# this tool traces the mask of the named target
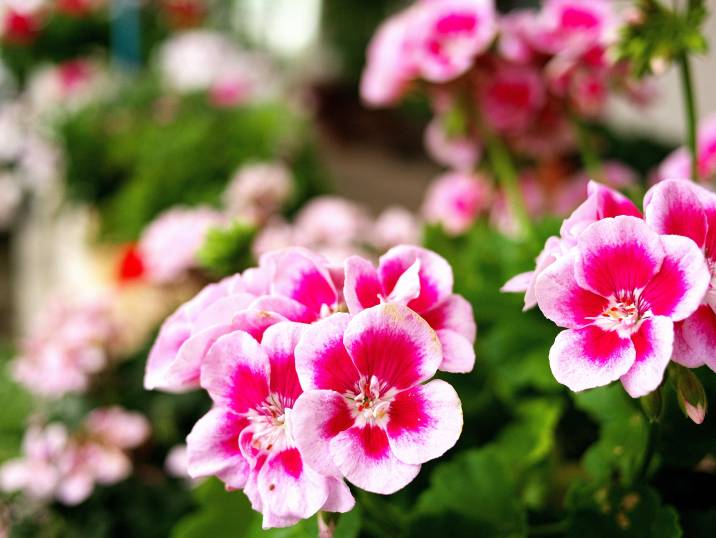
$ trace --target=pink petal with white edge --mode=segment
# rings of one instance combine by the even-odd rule
[[[380,427],[367,425],[363,427],[353,427],[340,433],[330,441],[330,452],[337,467],[347,480],[359,487],[373,493],[390,494],[404,487],[412,481],[419,472],[421,465],[409,464],[405,463],[396,458],[391,449],[386,433]]]
[[[196,333],[205,329],[218,325],[225,325],[230,323],[236,312],[240,311],[248,307],[255,298],[254,294],[240,293],[238,294],[229,296],[218,299],[201,312],[194,323],[193,332]]]
[[[421,291],[420,268],[421,264],[420,259],[417,259],[398,279],[389,295],[384,299],[388,302],[395,302],[403,304],[407,304],[419,297]]]
[[[345,260],[344,264],[345,268],[344,295],[346,304],[350,312],[355,314],[366,308],[380,304],[383,291],[381,284],[379,280],[377,271],[370,261],[358,256],[351,256]]]
[[[236,331],[223,336],[216,341],[207,354],[201,369],[201,383],[216,404],[224,406],[238,413],[244,413],[256,407],[268,397],[270,373],[268,357],[255,339],[246,332]]]
[[[294,351],[302,332],[306,327],[305,325],[286,321],[272,326],[267,329],[262,340],[262,347],[268,357],[270,364],[270,389],[272,393],[276,393],[284,397],[286,402],[294,402],[302,392],[297,375],[295,366]]]
[[[350,319],[348,314],[336,313],[306,328],[295,349],[295,360],[296,370],[303,390],[322,389],[329,389],[334,390],[342,394],[351,390],[355,390],[360,375],[349,355],[344,344],[343,337]]]
[[[575,274],[577,283],[582,287],[605,297],[621,292],[644,288],[659,271],[665,254],[659,235],[648,227],[643,220],[628,216],[603,219],[592,224],[580,235],[578,242],[579,254],[576,261]]]
[[[518,274],[509,279],[500,289],[501,292],[510,293],[522,293],[527,291],[534,276],[534,271],[530,271]]]
[[[378,270],[384,292],[390,296],[401,276],[412,267],[416,261],[420,260],[420,295],[409,302],[408,306],[417,312],[421,312],[435,306],[445,299],[452,293],[453,283],[453,275],[451,267],[446,260],[437,254],[421,247],[400,245],[391,249],[380,258]]]
[[[436,307],[427,311],[421,313],[421,315],[430,325],[434,330],[439,331],[445,329],[455,332],[465,337],[471,344],[474,343],[477,333],[477,329],[472,306],[466,299],[454,293]]]
[[[646,193],[644,201],[646,222],[660,234],[668,234],[679,235],[690,238],[700,247],[704,246],[708,227],[705,212],[701,200],[702,192],[708,192],[689,181],[677,180],[667,180],[656,184]]]
[[[316,312],[312,311],[304,305],[294,300],[287,297],[268,295],[264,295],[252,302],[249,308],[261,311],[272,312],[288,320],[303,323],[310,323],[316,319]]]
[[[337,301],[338,295],[333,283],[326,261],[305,249],[297,248],[290,248],[283,251],[269,254],[261,258],[261,264],[269,263],[273,277],[271,285],[271,293],[285,296],[295,300],[304,305],[314,312],[318,313],[324,305],[333,306]]]
[[[307,465],[319,472],[328,476],[340,476],[329,449],[329,441],[341,432],[353,426],[354,420],[344,397],[336,392],[329,390],[312,390],[303,393],[295,403],[290,416],[290,428],[292,436]]]
[[[443,360],[439,366],[439,370],[453,373],[466,373],[470,372],[474,369],[476,357],[474,346],[469,340],[462,335],[454,331],[447,329],[437,330],[437,335],[440,341],[443,353]]]
[[[620,338],[616,332],[607,332],[592,326],[579,329],[571,329],[563,331],[558,335],[549,353],[550,367],[556,380],[576,392],[608,384],[626,374],[635,361],[636,352],[632,340]]]
[[[328,487],[326,478],[304,465],[298,449],[294,448],[289,448],[274,454],[270,455],[258,474],[257,486],[263,502],[263,511],[272,513],[280,517],[299,517],[305,519],[316,513],[323,505],[328,497]]]
[[[674,361],[689,367],[699,366],[705,364],[716,373],[716,314],[709,305],[702,305],[694,314],[681,323],[681,333],[688,346],[689,354],[680,356],[675,353]]]
[[[629,371],[621,377],[622,384],[629,395],[634,398],[642,397],[656,389],[662,382],[665,370],[672,355],[674,336],[673,320],[663,316],[657,316],[643,322],[638,332],[631,336],[636,352],[635,361]]]
[[[649,304],[652,312],[659,316],[667,316],[676,321],[680,321],[691,315],[701,303],[709,286],[711,278],[706,261],[702,252],[691,239],[673,234],[672,236],[662,236],[662,243],[666,254],[659,272],[649,283],[640,296]]]
[[[321,509],[325,511],[344,513],[353,509],[355,505],[355,500],[348,487],[342,479],[328,477],[329,496]]]
[[[545,316],[559,326],[567,328],[576,329],[591,324],[593,319],[604,311],[608,305],[608,300],[583,288],[578,284],[575,274],[577,262],[577,252],[572,252],[557,260],[547,268],[538,276],[535,289],[538,305]]]
[[[201,418],[194,426],[187,438],[187,473],[193,478],[199,478],[211,476],[217,476],[230,487],[238,489],[245,486],[249,472],[249,467],[239,448],[238,439],[241,432],[249,423],[246,419],[230,411],[220,408],[214,408]]]
[[[277,323],[285,321],[285,317],[278,313],[266,310],[258,309],[253,307],[241,311],[235,314],[232,321],[231,326],[231,331],[242,331],[248,333],[258,342],[262,341],[264,333],[268,328]]]
[[[393,303],[389,303],[367,309],[354,316],[349,322],[344,335],[344,343],[358,371],[368,378],[375,375],[380,382],[384,382],[390,387],[404,389],[426,380],[433,376],[442,362],[443,357],[441,345],[435,332],[424,319],[406,306]]]
[[[394,455],[403,463],[420,464],[441,456],[456,443],[462,431],[463,419],[460,399],[452,386],[441,380],[434,380],[424,385],[420,385],[398,393],[390,404],[388,412],[389,418],[386,429],[390,446]]]

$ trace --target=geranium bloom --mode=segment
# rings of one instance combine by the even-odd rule
[[[374,224],[370,240],[372,244],[377,250],[381,252],[398,245],[403,244],[417,244],[420,242],[421,226],[414,214],[404,208],[397,206],[392,206],[387,208],[379,215]]]
[[[151,281],[160,284],[169,283],[185,277],[188,271],[197,267],[197,254],[203,243],[209,230],[224,223],[224,216],[219,212],[207,207],[188,208],[176,207],[163,212],[143,231],[138,244],[138,250],[144,264],[146,277]]]
[[[619,378],[631,397],[641,397],[657,388],[672,354],[675,321],[680,321],[691,315],[701,302],[709,283],[710,277],[703,255],[692,240],[678,236],[659,236],[641,219],[629,216],[619,216],[594,222],[579,235],[575,248],[545,269],[537,279],[536,290],[538,304],[545,316],[567,330],[560,333],[550,351],[550,365],[556,380],[576,391],[605,385]]]
[[[488,48],[495,36],[497,28],[495,10],[492,0],[444,0],[440,1],[424,1],[418,5],[418,11],[412,31],[415,32],[415,43],[414,56],[417,70],[422,78],[431,82],[445,82],[463,74],[472,66],[474,59]]]
[[[420,247],[399,246],[392,249],[382,256],[377,270],[368,260],[355,256],[347,259],[345,263],[345,277],[344,296],[349,312],[354,314],[384,302],[405,304],[424,318],[436,332],[442,346],[443,359],[439,366],[441,370],[453,372],[470,372],[474,366],[475,356],[473,345],[477,334],[471,305],[462,297],[452,292],[453,282],[452,270],[447,261],[435,253]]]
[[[614,12],[612,3],[608,0],[548,0],[544,5],[539,17],[538,39],[535,39],[534,44],[541,47],[547,53],[559,53],[575,57],[594,45],[607,45],[615,36],[616,24],[617,20]]]
[[[436,380],[423,384],[434,375],[442,360],[441,346],[435,333],[423,319],[407,307],[395,303],[371,307],[352,317],[339,313],[308,327],[296,348],[296,367],[301,385],[305,391],[295,403],[291,417],[293,437],[306,463],[327,476],[342,475],[357,486],[372,492],[388,494],[399,490],[415,478],[422,463],[440,456],[455,444],[462,430],[462,414],[460,401],[454,389],[444,381]]]
[[[551,237],[547,239],[544,249],[537,258],[535,270],[517,275],[511,279],[502,287],[501,291],[508,292],[525,292],[524,310],[528,310],[537,304],[537,298],[535,294],[535,285],[540,274],[549,266],[576,246],[580,234],[590,225],[605,218],[626,215],[637,217],[641,217],[641,213],[635,205],[627,198],[618,192],[595,181],[590,181],[587,187],[588,197],[563,223],[560,230],[560,237]]]
[[[294,362],[294,349],[304,326],[284,321],[267,329],[260,343],[247,333],[239,331],[222,336],[211,348],[202,367],[201,382],[214,401],[214,408],[197,423],[187,439],[188,453],[188,472],[193,478],[216,475],[231,488],[244,489],[254,509],[264,514],[263,528],[289,526],[322,510],[344,512],[353,508],[354,500],[344,482],[333,475],[322,475],[306,465],[293,440],[292,409],[302,390],[297,377]]]
[[[491,189],[489,183],[481,175],[452,172],[444,174],[433,181],[426,192],[422,210],[423,216],[428,223],[440,223],[446,232],[453,235],[458,235],[467,231],[473,224],[481,211],[485,209],[489,203],[491,196]]]
[[[440,164],[460,172],[469,172],[473,170],[480,156],[480,147],[475,139],[467,135],[450,136],[446,131],[441,117],[437,116],[426,127],[424,135],[424,145],[431,158]]]
[[[700,123],[697,136],[697,170],[700,178],[692,178],[707,182],[716,176],[716,114],[712,114]],[[658,179],[682,179],[691,178],[690,156],[687,148],[683,147],[676,150],[666,158],[659,168],[657,174]]]
[[[241,167],[234,175],[223,196],[225,206],[229,214],[256,224],[263,224],[269,218],[279,212],[293,193],[293,179],[291,171],[281,163],[266,162],[249,164]]]
[[[479,88],[482,111],[486,121],[496,130],[502,132],[510,132],[521,131],[529,125],[543,105],[545,100],[545,88],[539,72],[532,67],[516,65],[500,65]]]
[[[680,235],[692,239],[704,253],[710,270],[711,280],[708,291],[698,309],[692,315],[676,325],[673,361],[688,367],[696,367],[706,364],[716,372],[716,356],[714,352],[716,348],[716,194],[689,181],[679,180],[667,180],[652,187],[645,197],[645,221],[659,233]]]

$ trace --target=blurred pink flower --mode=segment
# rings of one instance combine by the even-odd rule
[[[262,224],[279,212],[292,195],[293,191],[293,179],[291,171],[280,162],[264,162],[244,165],[235,173],[223,196],[224,205],[228,214],[258,225]]]
[[[477,140],[473,137],[468,135],[456,136],[451,136],[446,132],[441,116],[436,116],[426,127],[424,137],[424,145],[431,158],[440,164],[457,171],[468,172],[472,171],[479,160],[481,151]]]
[[[492,193],[491,188],[486,179],[479,175],[450,172],[439,177],[428,187],[423,204],[422,213],[426,221],[430,223],[440,223],[447,232],[454,235],[462,234],[469,229],[475,221],[482,210],[486,208],[489,203]]]
[[[102,298],[87,301],[73,302],[58,299],[44,311],[39,324],[22,346],[21,354],[13,363],[12,369],[15,379],[33,393],[54,399],[68,392],[84,392],[89,386],[92,376],[104,368],[108,362],[121,330],[110,309],[110,304]]]
[[[396,206],[392,206],[384,210],[376,219],[370,239],[373,246],[380,252],[384,251],[401,244],[412,245],[420,243],[421,225],[413,213],[404,208]]]
[[[297,215],[294,224],[294,237],[298,245],[319,250],[323,247],[340,247],[354,244],[364,240],[370,229],[371,218],[367,211],[362,207],[344,198],[333,196],[322,196],[313,199],[307,203]]]
[[[479,89],[481,109],[486,121],[496,130],[502,132],[520,132],[533,122],[539,110],[543,107],[545,100],[545,91],[542,79],[539,72],[535,69],[528,66],[500,64]]]
[[[532,10],[525,9],[513,11],[501,17],[499,21],[499,30],[498,51],[500,56],[511,63],[526,64],[532,62],[538,53],[533,44],[535,38],[534,34],[538,26],[537,12]]]
[[[539,46],[547,53],[577,56],[594,45],[608,45],[615,39],[618,20],[615,13],[611,0],[547,0],[543,6],[538,18],[538,36],[534,43]]]
[[[184,443],[171,448],[165,460],[164,467],[168,474],[177,478],[187,479],[189,478],[188,469],[188,460],[187,447]]]
[[[196,255],[203,244],[209,230],[224,223],[225,219],[221,213],[208,207],[189,208],[185,207],[175,207],[165,211],[152,221],[143,232],[138,243],[138,250],[144,265],[147,277],[150,281],[160,284],[170,283],[185,277],[188,271],[197,267]]]

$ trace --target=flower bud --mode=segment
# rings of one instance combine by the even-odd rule
[[[660,386],[657,389],[640,398],[640,402],[645,413],[651,423],[659,422],[663,408],[663,399]]]
[[[707,398],[703,386],[698,378],[691,370],[680,366],[675,369],[676,375],[676,390],[679,404],[685,414],[696,424],[701,424],[705,417],[707,409]]]

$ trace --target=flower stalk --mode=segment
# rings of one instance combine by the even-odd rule
[[[687,146],[689,150],[691,176],[693,180],[698,180],[698,161],[697,138],[697,118],[695,96],[693,86],[693,81],[689,57],[686,52],[682,52],[678,58],[680,77],[686,117],[686,130]]]

